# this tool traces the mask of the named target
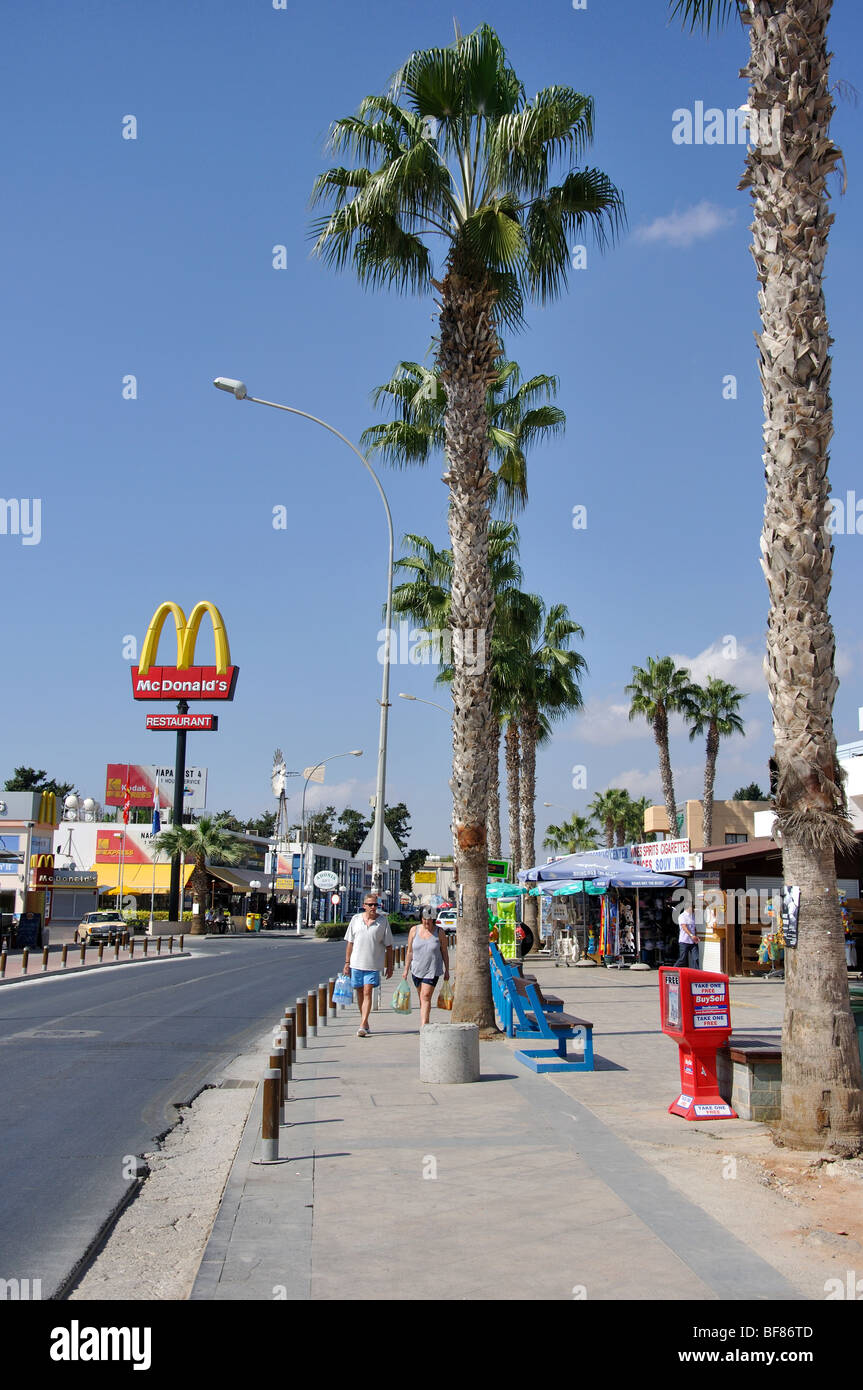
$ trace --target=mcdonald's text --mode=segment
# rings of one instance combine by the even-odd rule
[[[137,667],[131,668],[133,696],[136,700],[233,700],[239,667],[228,665],[221,674],[216,666],[192,666],[181,669],[177,667],[152,666],[142,675]]]

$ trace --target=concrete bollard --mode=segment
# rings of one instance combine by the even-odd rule
[[[306,1000],[302,998],[298,998],[296,1002],[296,1038],[298,1051],[307,1048],[306,1029]]]
[[[173,933],[168,939],[168,948],[169,954],[173,954],[174,940]]]
[[[328,982],[327,989],[327,1008],[329,1020],[333,1020],[337,1018],[337,1010],[333,996],[335,984],[335,977],[331,977]]]
[[[317,1037],[317,992],[314,990],[309,990],[307,994],[307,1037]]]
[[[135,941],[134,939],[130,942],[129,949],[129,956],[130,960],[134,958],[135,948]]]
[[[285,1121],[285,1089],[284,1066],[284,1048],[280,1046],[274,1046],[271,1050],[268,1060],[269,1068],[278,1070],[279,1080],[279,1124],[283,1125]]]
[[[42,958],[42,971],[46,972],[48,969],[49,947],[43,947]]]
[[[184,935],[180,935],[179,940],[179,950],[182,952],[184,948]]]
[[[22,952],[22,974],[26,975],[28,972],[29,952],[29,948],[25,947]]]
[[[275,1068],[270,1068],[263,1074],[262,1101],[261,1160],[264,1163],[279,1161],[279,1105],[280,1071]]]
[[[61,967],[66,969],[67,963],[68,943],[64,943],[61,950]]]
[[[142,948],[145,958],[148,954],[149,939],[145,935]]]
[[[115,939],[114,950],[114,959],[119,960],[121,941],[119,937]]]
[[[453,1084],[476,1082],[480,1079],[479,1030],[476,1024],[427,1024],[420,1030],[420,1080],[424,1082]]]
[[[284,1026],[287,1032],[290,1057],[292,1063],[296,1061],[296,1024],[295,1013],[293,1009],[286,1008],[284,1012]]]
[[[104,950],[104,942],[100,941],[98,945],[97,955],[98,963],[101,964],[103,960]]]
[[[7,962],[7,953],[4,949],[0,954],[0,979],[5,978]]]
[[[83,942],[80,947],[80,964],[84,966],[86,959],[86,942]]]
[[[290,1033],[284,1020],[274,1033],[274,1046],[281,1046],[284,1050],[284,1060],[283,1069],[286,1091],[285,1098],[287,1104],[288,1097],[287,1089],[292,1073],[292,1053]]]
[[[162,941],[162,937],[158,935],[156,943],[156,947],[157,955],[161,954]]]
[[[326,984],[319,984],[317,994],[317,1009],[318,1023],[320,1027],[326,1027],[327,1023],[328,1002],[327,995],[327,988]]]

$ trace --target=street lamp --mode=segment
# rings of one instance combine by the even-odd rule
[[[329,762],[344,756],[350,756],[359,757],[363,755],[363,750],[349,750],[348,752],[328,757],[309,769],[305,780],[302,801],[300,831],[300,857],[298,881],[297,913],[296,922],[296,933],[300,934],[302,922],[303,894],[304,884],[304,848],[305,826],[305,801],[308,784],[315,772]],[[309,919],[311,916],[311,906],[312,896],[310,892],[309,897]]]
[[[399,698],[414,702],[424,703],[440,710],[446,714],[451,716],[453,710],[445,707],[435,702],[430,701],[414,695],[405,693],[399,693]]]
[[[299,409],[249,396],[245,384],[238,380],[219,377],[212,382],[216,388],[231,393],[239,400],[247,400],[302,417],[322,427],[343,441],[360,461],[372,478],[379,493],[385,509],[388,531],[388,565],[385,628],[386,634],[383,665],[380,724],[373,846],[372,886],[375,892],[381,893],[383,874],[383,853],[389,683],[391,652],[391,627],[394,549],[392,518],[387,498],[377,475],[366,458],[349,439],[327,422]]]

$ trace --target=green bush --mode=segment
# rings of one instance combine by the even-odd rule
[[[146,910],[135,910],[137,911],[124,913],[125,920],[129,923],[144,927],[148,926],[150,918],[150,913]],[[158,910],[153,913],[154,920],[161,921],[165,921],[169,920],[169,915],[167,911],[163,910]],[[193,920],[193,915],[190,910],[183,913],[182,921],[189,922]]]
[[[322,939],[333,940],[344,939],[345,934],[348,926],[348,922],[338,922],[326,923],[318,922],[315,927],[315,936]]]

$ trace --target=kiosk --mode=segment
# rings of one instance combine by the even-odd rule
[[[732,1030],[730,1016],[729,977],[723,974],[678,967],[661,967],[659,975],[662,1030],[679,1044],[681,1093],[668,1111],[690,1121],[706,1119],[739,1118],[719,1092],[716,1067],[717,1048],[726,1046]]]

